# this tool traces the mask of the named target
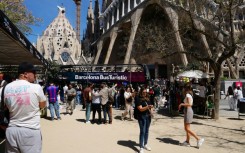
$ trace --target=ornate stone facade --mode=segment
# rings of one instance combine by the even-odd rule
[[[94,52],[93,57],[94,57],[93,64],[131,64],[131,60],[134,60],[138,64],[143,64],[158,65],[157,64],[167,65],[168,73],[167,71],[169,77],[171,73],[171,64],[186,66],[194,61],[189,56],[181,53],[187,49],[189,44],[185,41],[183,33],[179,32],[180,26],[184,25],[185,16],[188,16],[187,11],[192,10],[195,14],[197,18],[194,21],[195,28],[202,29],[207,32],[216,33],[206,26],[209,25],[216,26],[212,20],[216,13],[220,13],[219,6],[214,0],[150,0],[152,1],[144,0],[103,0],[102,9],[99,17],[100,21],[100,37],[94,40],[89,40],[90,48],[94,48]],[[180,52],[180,53],[163,60],[159,58],[159,54],[152,51],[148,51],[143,47],[137,48],[136,42],[138,30],[140,29],[146,13],[150,11],[150,7],[156,5],[161,9],[166,21],[162,25],[166,31],[170,29],[175,32],[171,39],[174,42],[169,41],[163,42],[168,45],[172,43],[176,45],[169,47],[173,50]],[[193,45],[191,49],[201,52],[206,56],[216,58],[224,52],[221,46],[213,45],[211,41],[204,34],[196,33],[197,41],[193,41]],[[235,68],[240,78],[245,77],[244,63],[245,59],[244,48],[239,51],[237,51],[235,55],[224,62],[222,66],[223,74],[221,75],[228,77],[236,78],[236,76],[231,76],[231,72],[230,68]],[[234,17],[234,32],[239,34],[244,32],[244,14],[245,6],[240,6]],[[203,63],[207,72],[212,73],[209,63]],[[223,30],[229,32],[230,28],[226,25],[222,25]],[[94,16],[94,19],[88,18],[88,22],[95,21],[98,17]],[[94,31],[93,35],[98,35],[98,31]]]
[[[37,39],[37,48],[42,55],[43,55],[45,59],[52,61],[54,61],[61,65],[87,64],[87,59],[83,54],[81,50],[81,45],[80,41],[76,38],[76,33],[72,26],[69,22],[65,15],[65,8],[61,7],[58,6],[59,10],[58,16],[56,17],[43,33],[43,35]]]

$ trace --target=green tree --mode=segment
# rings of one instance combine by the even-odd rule
[[[49,61],[49,68],[45,68],[45,66],[43,72],[45,72],[43,76],[42,75],[42,79],[47,80],[45,81],[50,81],[50,80],[54,81],[58,81],[59,79],[60,66],[55,62],[53,61]]]
[[[40,18],[37,18],[33,16],[31,12],[27,10],[26,6],[23,4],[24,0],[1,0],[0,3],[0,10],[2,10],[15,25],[24,33],[30,33],[32,32],[32,28],[31,30],[30,25],[36,25],[42,21]]]

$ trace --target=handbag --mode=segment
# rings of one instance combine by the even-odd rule
[[[9,110],[5,107],[4,102],[4,90],[6,86],[4,86],[2,90],[1,96],[1,100],[0,113],[0,130],[1,128],[0,132],[1,132],[0,134],[1,138],[5,138],[5,130],[7,127],[9,123]]]
[[[131,103],[133,99],[132,99],[131,95],[127,100],[127,102]]]
[[[152,113],[154,113],[153,109],[148,109],[150,114],[151,118],[154,118],[154,114]],[[147,106],[148,106],[147,102],[145,102]]]

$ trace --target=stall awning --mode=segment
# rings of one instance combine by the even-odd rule
[[[17,65],[21,63],[22,62],[27,61],[32,63],[35,65],[41,65],[48,66],[48,63],[44,58],[29,41],[20,31],[8,18],[0,9],[0,65]]]

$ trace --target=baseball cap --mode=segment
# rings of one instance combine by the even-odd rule
[[[23,62],[19,65],[18,69],[18,73],[21,74],[25,72],[31,72],[36,73],[37,69],[37,68],[34,67],[32,63],[27,62]]]

